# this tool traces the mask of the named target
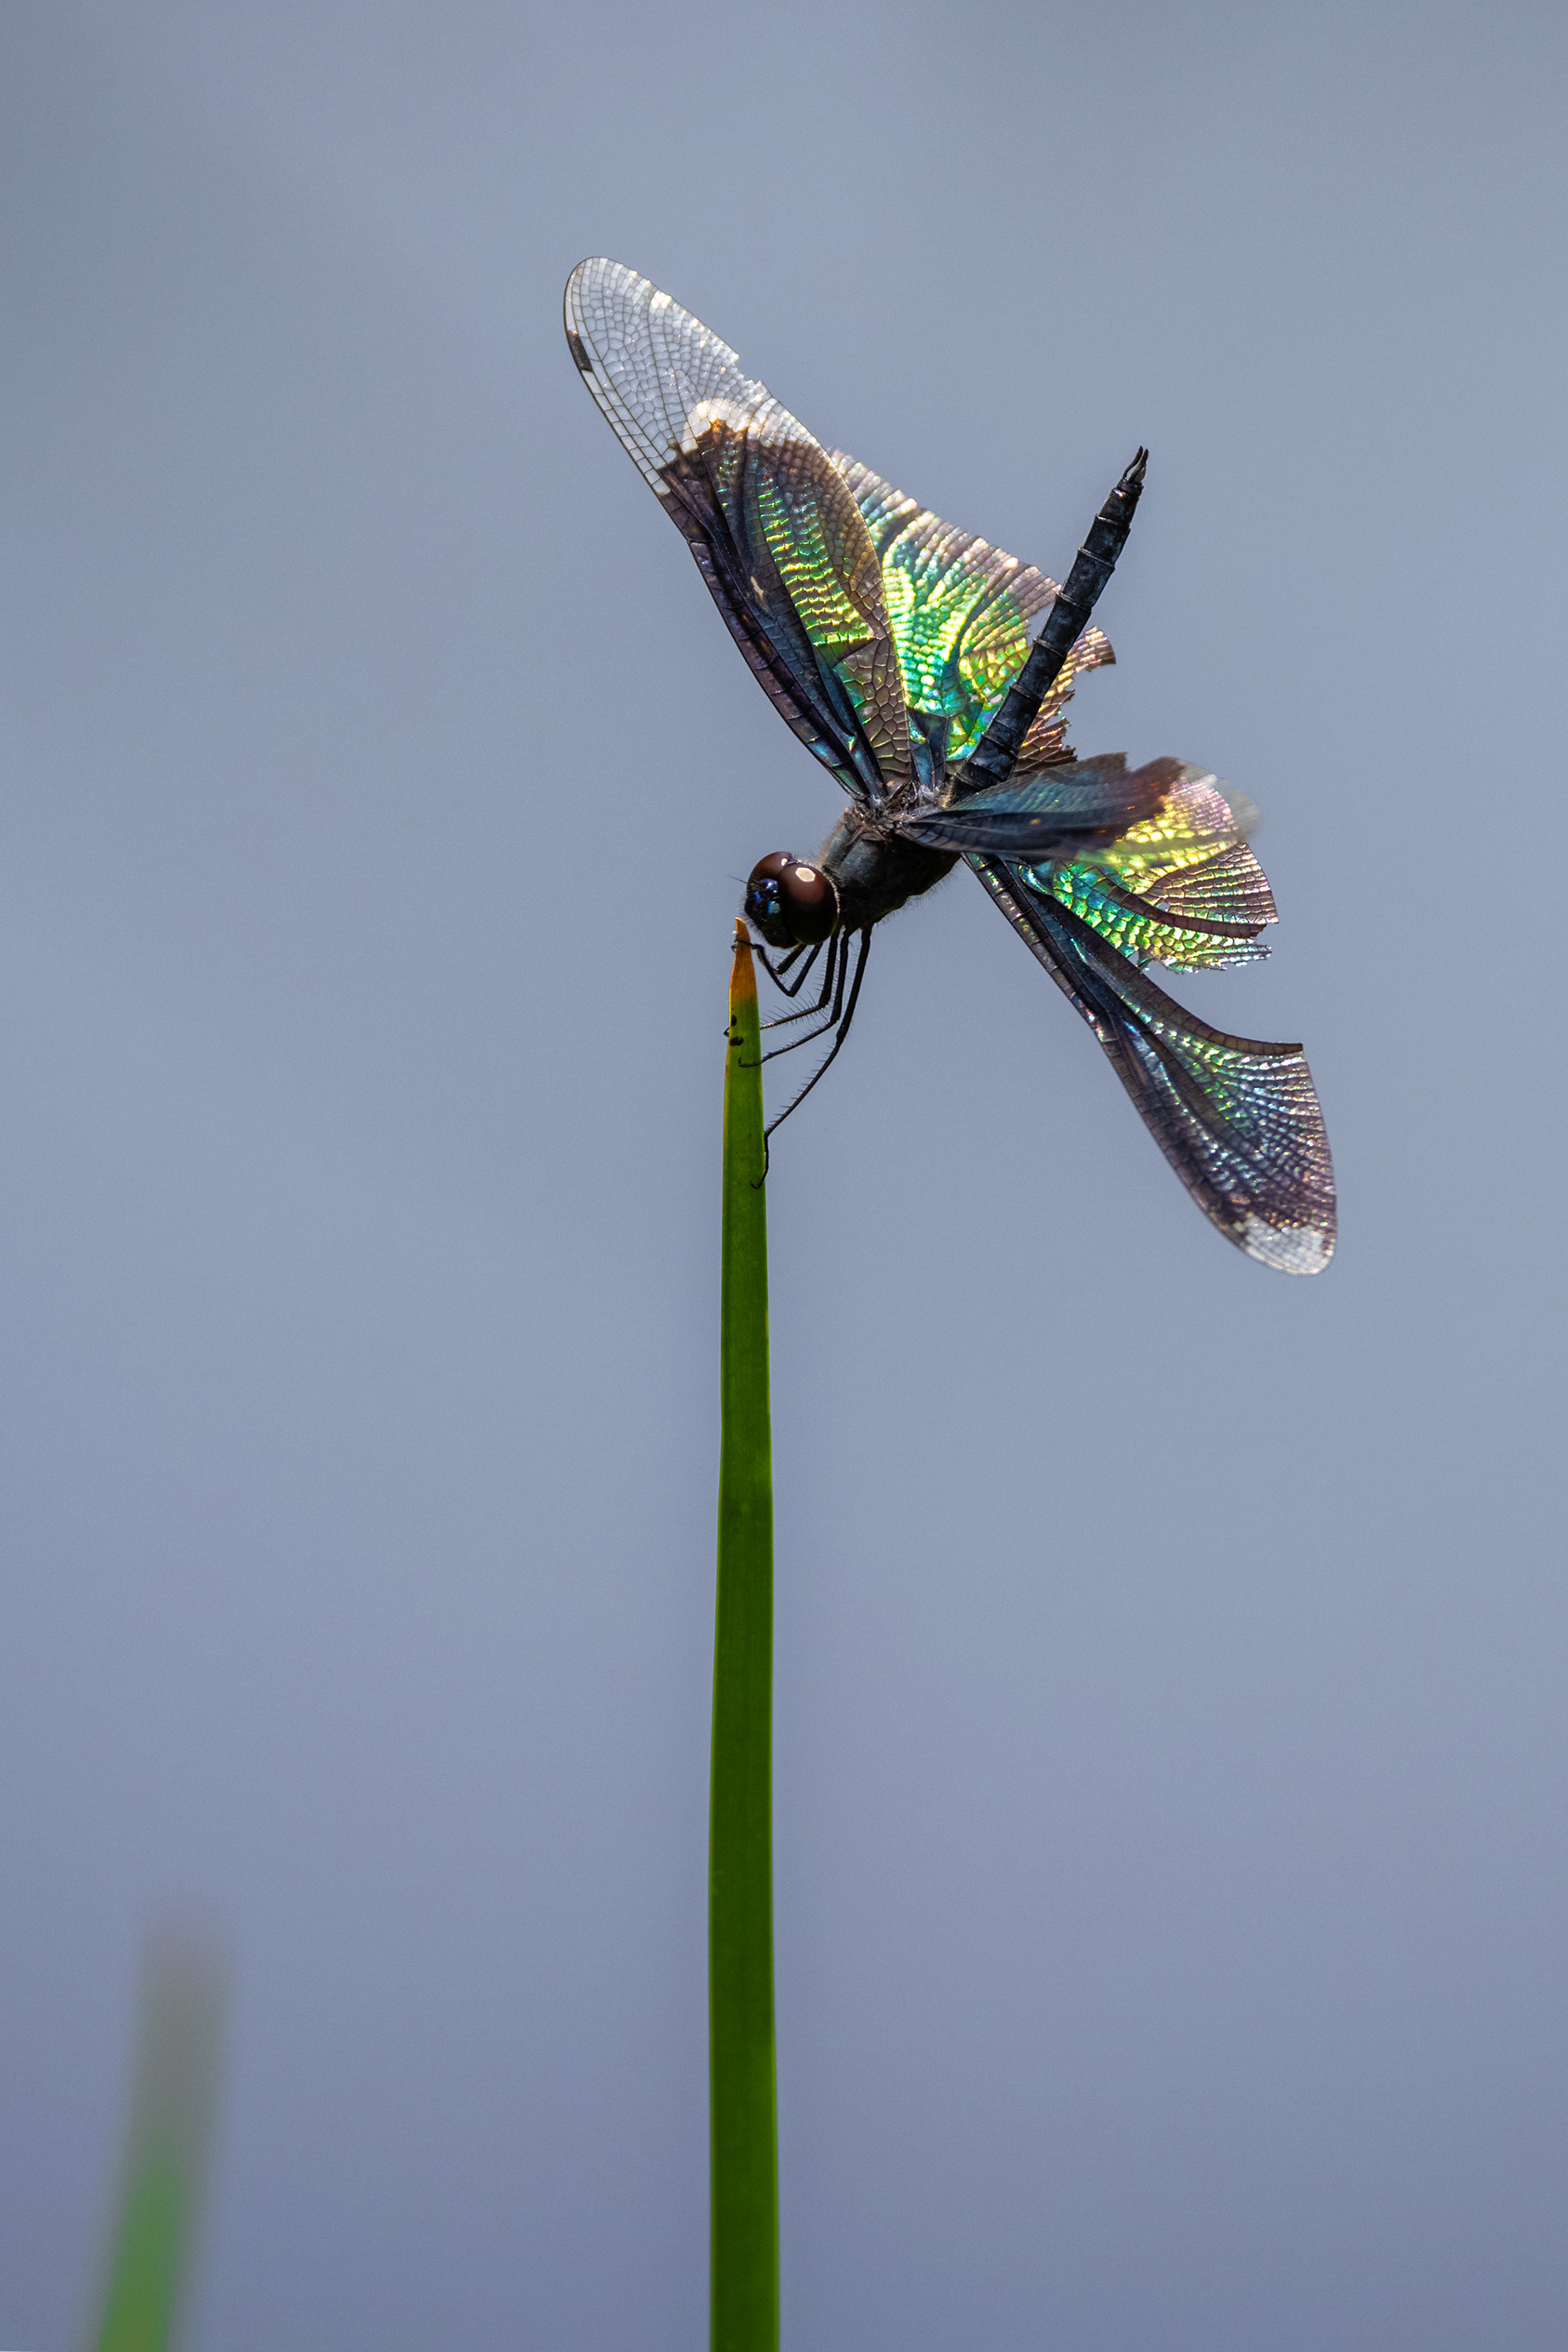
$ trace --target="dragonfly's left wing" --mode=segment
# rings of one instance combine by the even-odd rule
[[[757,382],[741,374],[735,352],[646,279],[610,259],[581,262],[567,283],[565,305],[568,346],[593,398],[689,544],[715,602],[756,676],[789,724],[854,796],[875,806],[910,778],[910,754],[899,665],[875,550],[844,477],[808,432]]]
[[[929,770],[920,780],[929,787],[945,763],[954,767],[968,755],[1028,657],[1031,621],[1058,593],[1056,582],[980,538],[961,532],[843,452],[831,453],[857,503],[881,564],[884,598],[897,643],[904,693],[914,724],[916,762]],[[1115,659],[1110,643],[1097,628],[1084,630],[1027,735],[1015,772],[1021,777],[1069,756],[1064,712],[1077,675]]]
[[[1231,1242],[1263,1262],[1292,1274],[1320,1272],[1332,1255],[1337,1231],[1334,1176],[1326,1134],[1309,1068],[1299,1045],[1244,1039],[1213,1029],[1175,1003],[1073,907],[1036,885],[1030,869],[972,852],[969,860],[1003,912],[1091,1027],[1163,1151],[1210,1221]]]

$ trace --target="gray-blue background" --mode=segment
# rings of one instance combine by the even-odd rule
[[[786,2340],[793,2351],[1542,2352],[1568,2337],[1568,1654],[1561,1483],[1564,18],[1555,7],[677,7],[29,2],[0,20],[4,604],[0,615],[0,2343],[70,2352],[113,2170],[140,1934],[160,1905],[194,1900],[227,1922],[240,1966],[220,2171],[192,2333],[196,2352],[518,2346],[688,2352],[705,2331],[705,1816],[714,1471],[718,1125],[729,921],[752,860],[826,831],[836,794],[757,694],[682,546],[584,395],[561,340],[561,283],[584,252],[630,259],[711,323],[808,424],[963,524],[1056,571],[1140,438],[1151,484],[1103,616],[1122,660],[1078,697],[1078,746],[1200,760],[1256,799],[1282,921],[1270,967],[1178,984],[1211,1018],[1308,1043],[1338,1155],[1345,1240],[1326,1279],[1293,1283],[1228,1252],[1187,1203],[1083,1030],[964,875],[883,934],[853,1046],[780,1150],[771,1189],[778,1497],[777,1874]]]

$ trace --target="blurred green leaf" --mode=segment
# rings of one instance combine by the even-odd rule
[[[166,2352],[178,2330],[207,2184],[229,1985],[229,1967],[216,1946],[191,1934],[164,1934],[153,1942],[144,1959],[134,2085],[101,2314],[94,2339],[97,2352]]]

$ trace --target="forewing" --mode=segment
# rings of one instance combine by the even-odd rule
[[[818,444],[759,383],[742,375],[734,352],[643,276],[606,259],[581,262],[567,283],[565,308],[569,346],[591,393],[688,542],[715,602],[758,678],[787,722],[850,792],[875,804],[910,777],[909,737],[897,647],[887,615],[876,551],[848,485]]]
[[[1071,909],[1035,889],[1023,870],[974,855],[969,859],[1006,916],[1093,1029],[1160,1147],[1199,1205],[1227,1239],[1263,1262],[1292,1274],[1320,1272],[1333,1254],[1336,1226],[1333,1167],[1326,1134],[1307,1062],[1299,1046],[1242,1039],[1208,1027],[1168,997]]]
[[[950,765],[967,756],[1029,654],[1030,622],[1057,594],[1056,582],[977,537],[958,531],[842,451],[831,455],[856,499],[881,563],[884,597],[897,643],[905,698]],[[1017,770],[1020,775],[1067,756],[1065,709],[1078,673],[1115,659],[1109,641],[1092,627],[1081,636],[1025,740]]]

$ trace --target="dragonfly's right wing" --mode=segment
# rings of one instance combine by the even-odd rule
[[[1030,884],[1027,868],[972,852],[968,859],[999,906],[1095,1032],[1160,1147],[1203,1211],[1226,1238],[1262,1262],[1292,1274],[1320,1272],[1332,1255],[1337,1231],[1334,1176],[1327,1136],[1307,1062],[1299,1045],[1247,1040],[1213,1029],[1178,1005],[1068,904]]]
[[[763,687],[790,725],[853,796],[874,806],[910,779],[910,763],[906,708],[876,552],[844,478],[812,435],[756,381],[742,375],[734,352],[647,280],[623,265],[597,258],[578,265],[566,286],[565,306],[568,347],[594,400],[687,540],[715,603]]]

